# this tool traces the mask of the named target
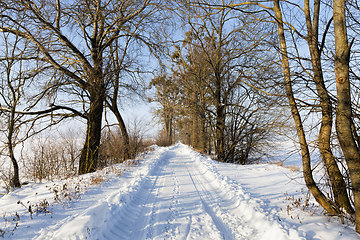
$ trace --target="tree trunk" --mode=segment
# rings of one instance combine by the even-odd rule
[[[352,112],[351,99],[349,75],[349,70],[350,52],[351,44],[348,46],[345,12],[345,0],[333,0],[333,13],[335,37],[335,69],[337,96],[338,102],[336,112],[336,129],[341,148],[348,166],[351,180],[355,206],[356,230],[360,234],[360,152],[356,144],[352,130]]]
[[[200,111],[201,125],[201,143],[201,151],[204,153],[208,152],[207,151],[207,144],[208,140],[207,140],[206,123],[205,114],[203,110]]]
[[[217,111],[216,126],[216,143],[217,159],[221,161],[225,161],[224,156],[225,158],[224,139],[224,126],[225,118],[224,114],[223,107],[220,106]]]
[[[12,142],[9,142],[8,144],[10,158],[13,166],[13,175],[11,179],[10,186],[13,187],[20,188],[21,186],[19,178],[19,167],[16,159],[14,154]]]
[[[97,87],[93,87],[90,92],[90,107],[89,112],[87,115],[88,119],[87,124],[87,131],[85,143],[81,153],[79,165],[79,174],[83,174],[95,171],[97,167],[97,163],[100,144],[101,136],[103,107],[105,98],[104,97],[104,89],[102,85]]]
[[[19,188],[21,187],[21,184],[19,178],[19,169],[17,161],[13,153],[13,151],[10,155],[11,160],[13,165],[14,174],[11,180],[10,186],[12,187]]]
[[[322,76],[315,69],[314,76],[320,98],[320,102],[322,114],[321,125],[319,133],[318,141],[320,153],[323,161],[325,165],[326,170],[329,176],[332,190],[334,195],[334,199],[336,203],[340,209],[344,209],[347,213],[353,213],[354,211],[350,203],[347,192],[346,188],[346,184],[336,162],[336,160],[332,152],[330,143],[332,127],[332,108],[329,95],[325,91],[325,86],[323,83]]]
[[[320,0],[314,0],[314,13],[313,22],[312,22],[310,13],[309,0],[305,0],[305,13],[308,35],[307,40],[309,48],[313,70],[313,77],[320,102],[321,112],[322,113],[321,124],[318,140],[319,148],[321,156],[330,179],[331,187],[334,197],[335,202],[340,209],[344,209],[348,213],[353,213],[354,211],[350,203],[346,188],[346,184],[336,162],[336,160],[331,150],[330,140],[331,138],[333,118],[333,110],[331,100],[325,85],[323,75],[321,63],[321,56],[318,39],[318,25],[320,10]]]
[[[10,113],[10,117],[8,127],[8,138],[7,136],[8,144],[9,155],[13,166],[13,175],[10,181],[10,186],[13,187],[20,188],[21,186],[19,178],[19,167],[16,159],[14,154],[13,143],[14,126],[15,122],[15,104],[16,106],[15,102]],[[15,96],[15,95],[13,91],[13,96]]]
[[[213,140],[212,142],[213,136],[212,138],[213,134],[210,128],[212,127],[210,125],[208,128],[209,133],[208,131],[208,145],[207,149],[208,151],[208,155],[212,155],[212,148]]]
[[[129,159],[130,155],[131,155],[129,151],[130,151],[129,146],[130,148],[130,139],[127,130],[126,126],[116,103],[116,99],[115,99],[110,107],[111,110],[114,114],[118,122],[123,139],[124,143],[124,151],[123,160],[125,160]]]
[[[173,143],[173,119],[174,118],[170,117],[169,124],[169,132],[168,137],[169,145],[172,145]]]
[[[165,113],[164,120],[166,133],[166,137],[167,145],[171,145],[172,143],[172,131],[173,133],[172,126],[172,116],[169,109],[166,109],[164,115]]]
[[[191,95],[191,104],[190,117],[192,126],[191,129],[191,144],[195,149],[199,149],[201,145],[200,143],[199,132],[200,134],[199,124],[199,120],[198,101],[197,91],[195,85]]]
[[[224,109],[224,105],[221,101],[221,84],[219,83],[217,84],[216,95],[216,133],[215,131],[216,139],[216,149],[217,159],[220,161],[225,161],[224,156],[225,158],[224,139],[225,116]]]
[[[293,92],[291,79],[290,74],[290,68],[285,37],[283,24],[282,15],[280,7],[279,0],[274,0],[274,10],[276,17],[278,29],[278,34],[280,42],[281,57],[282,63],[283,73],[285,82],[286,94],[288,98],[291,111],[296,127],[298,137],[300,145],[301,152],[303,164],[303,172],[304,178],[306,185],[316,200],[330,215],[334,215],[338,213],[337,209],[333,205],[329,199],[323,194],[317,186],[313,178],[311,166],[310,155],[304,129],[302,124],[302,120],[295,100]]]
[[[194,109],[192,109],[190,114],[191,124],[192,125],[191,130],[191,146],[196,149],[198,149],[199,145],[198,138],[198,131],[197,117],[196,110]]]

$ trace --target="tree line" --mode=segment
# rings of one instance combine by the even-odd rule
[[[302,158],[304,178],[309,191],[329,215],[355,215],[357,233],[360,232],[360,159],[358,83],[359,77],[358,64],[359,6],[356,0],[312,1],[307,0],[296,2],[275,0],[253,1],[216,1],[196,0],[192,1],[138,0],[80,0],[72,1],[50,0],[0,0],[1,64],[1,121],[7,154],[13,165],[12,185],[20,188],[19,169],[14,151],[15,146],[38,133],[68,118],[82,118],[87,126],[79,159],[78,174],[95,171],[99,164],[99,152],[104,122],[104,111],[112,112],[120,129],[124,147],[123,158],[129,157],[129,135],[118,105],[126,91],[135,92],[140,88],[136,83],[151,71],[140,64],[150,54],[159,61],[159,68],[150,83],[155,93],[150,100],[160,103],[157,113],[163,124],[164,143],[171,144],[176,139],[182,139],[201,151],[215,154],[218,160],[244,164],[267,151],[262,147],[272,142],[278,131],[286,132],[287,118],[291,116]],[[318,150],[330,187],[324,188],[314,180],[312,147]]]

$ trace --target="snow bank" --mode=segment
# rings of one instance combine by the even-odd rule
[[[97,233],[101,232],[104,227],[106,228],[107,221],[111,221],[112,217],[120,211],[122,207],[127,206],[128,202],[130,202],[146,177],[161,163],[163,153],[166,152],[167,148],[161,148],[151,154],[148,154],[138,167],[135,167],[130,171],[124,175],[125,181],[119,181],[112,184],[112,191],[108,194],[106,194],[89,208],[73,216],[70,216],[52,227],[41,230],[39,236],[34,239],[50,240],[83,239],[100,239]],[[119,190],[114,191],[114,188]]]
[[[126,171],[118,174],[107,169],[67,181],[60,181],[53,183],[31,184],[0,198],[0,212],[19,224],[12,230],[8,227],[6,237],[12,239],[163,239],[246,239],[272,240],[305,239],[348,240],[360,239],[352,225],[348,227],[324,216],[304,212],[299,209],[292,209],[299,219],[286,212],[286,194],[301,194],[302,180],[290,181],[290,178],[298,178],[300,174],[275,165],[261,164],[245,166],[219,163],[194,151],[186,145],[178,144],[169,148],[153,147],[154,151],[145,155],[138,166],[128,167]],[[80,189],[81,194],[73,196],[71,200],[56,204],[53,190],[54,186],[63,186],[74,189]],[[50,203],[45,206],[49,212],[31,216],[26,208],[31,203],[39,203],[46,199]],[[99,178],[100,184],[82,186],[81,184]],[[0,230],[8,223],[3,218],[0,222]],[[21,220],[16,220],[16,214]]]
[[[303,206],[293,207],[294,200],[304,199],[308,193],[303,178],[301,171],[297,171],[292,168],[284,167],[272,164],[241,165],[218,162],[193,151],[189,149],[189,153],[192,153],[197,160],[203,167],[203,169],[209,177],[215,179],[221,187],[228,189],[230,195],[237,198],[242,203],[238,206],[244,211],[247,211],[250,216],[255,209],[255,214],[261,212],[260,216],[255,215],[254,222],[259,222],[265,226],[264,239],[312,239],[316,240],[320,239],[333,240],[345,239],[349,240],[360,239],[360,235],[355,232],[354,224],[349,222],[342,224],[340,219],[336,217],[329,217],[322,214],[321,208],[312,197],[310,203],[313,209],[303,210]],[[272,231],[271,223],[275,224],[274,228],[278,232],[280,227],[283,234],[285,230],[285,238],[281,238]],[[290,211],[286,210],[288,206],[292,207]]]
[[[259,239],[276,240],[305,239],[305,237],[300,235],[300,233],[294,230],[294,226],[282,225],[278,222],[277,213],[275,210],[271,212],[266,212],[261,208],[262,200],[251,198],[238,183],[226,176],[221,175],[217,170],[213,160],[198,153],[192,150],[188,147],[184,146],[187,150],[199,164],[207,177],[217,183],[218,187],[222,188],[227,190],[227,194],[238,201],[238,211],[242,212],[246,217],[245,221],[252,225],[256,226],[260,229],[262,229],[261,238]]]

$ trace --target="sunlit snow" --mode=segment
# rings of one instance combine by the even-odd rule
[[[189,147],[180,143],[170,147],[158,147],[141,158],[139,165],[130,167],[120,164],[98,172],[62,181],[38,184],[32,183],[0,198],[0,210],[3,216],[0,229],[5,230],[4,237],[12,239],[161,239],[270,239],[278,240],[284,239],[360,239],[351,223],[340,224],[338,219],[325,216],[314,207],[303,210],[300,199],[298,207],[292,205],[297,199],[305,196],[303,181],[300,173],[281,166],[266,164],[259,164],[244,166],[216,162],[194,151]],[[74,194],[69,198],[64,197],[54,200],[54,186],[64,186],[65,182],[69,194]],[[41,206],[36,214],[34,207],[44,200],[49,201],[45,211],[41,212]],[[31,204],[34,212],[31,216],[27,208]],[[90,183],[95,179],[102,179],[97,183]]]

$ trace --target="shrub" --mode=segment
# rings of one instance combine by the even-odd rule
[[[49,180],[65,178],[76,175],[77,171],[78,161],[80,153],[80,141],[70,134],[68,134],[64,137],[55,139],[51,137],[34,139],[28,152],[23,162],[27,177],[33,180],[41,181],[44,179]]]
[[[130,126],[128,134],[129,134],[129,143],[127,147],[121,132],[119,128],[115,128],[109,129],[103,133],[102,140],[99,153],[99,162],[98,160],[99,167],[104,167],[112,164],[121,163],[128,159],[125,158],[134,159],[141,153],[146,151],[146,148],[153,144],[153,141],[145,139],[146,128],[147,126],[140,121],[135,120]]]

